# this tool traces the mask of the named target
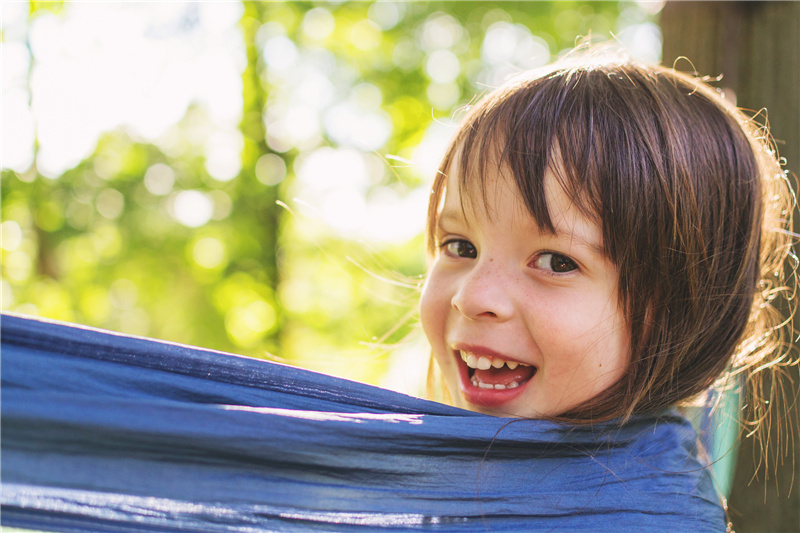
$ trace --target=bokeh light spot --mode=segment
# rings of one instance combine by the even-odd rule
[[[216,238],[212,237],[204,237],[195,242],[192,248],[192,259],[200,266],[207,269],[216,269],[223,267],[227,264],[227,251],[224,244]]]
[[[225,192],[221,190],[216,190],[209,193],[213,203],[213,209],[212,220],[223,220],[229,216],[231,212],[233,203],[229,195]]]
[[[390,137],[392,127],[391,120],[385,113],[368,111],[360,108],[349,102],[345,102],[330,109],[325,116],[325,128],[329,136],[340,144],[354,147],[366,152],[376,150],[382,147]]]
[[[259,158],[255,166],[255,173],[258,180],[265,185],[273,186],[279,184],[286,177],[286,166],[284,160],[279,156],[275,154],[265,154]]]
[[[205,167],[211,177],[219,181],[230,181],[238,175],[241,169],[241,164],[240,155],[243,144],[242,136],[238,131],[232,130],[225,130],[223,131],[218,131],[211,135],[205,147],[206,160]]]
[[[316,7],[308,11],[305,16],[302,25],[303,33],[308,37],[315,40],[324,40],[335,30],[335,20],[332,14],[324,8],[320,7]]]
[[[661,59],[662,49],[662,37],[660,29],[657,25],[649,22],[639,24],[635,24],[624,29],[619,36],[620,40],[630,53],[633,58],[646,63],[655,64],[659,63]]]
[[[263,57],[269,68],[279,71],[285,70],[293,66],[298,57],[297,49],[293,41],[286,37],[281,35],[277,35],[269,39],[265,44],[263,50]]]
[[[237,345],[243,347],[248,347],[252,346],[262,339],[266,333],[274,327],[276,322],[276,313],[270,304],[263,300],[256,300],[245,306],[238,306],[231,309],[225,315],[225,326],[231,340]]]
[[[15,298],[14,291],[10,283],[9,284],[7,280],[3,279],[0,282],[0,306],[2,306],[2,309],[8,309],[15,305]]]
[[[421,44],[423,49],[430,52],[439,49],[450,48],[457,44],[464,36],[465,32],[462,26],[453,16],[441,12],[432,14],[425,23],[423,27]]]
[[[350,32],[350,39],[355,47],[362,51],[369,51],[375,49],[380,44],[381,38],[381,30],[372,20],[361,20],[352,25]]]
[[[441,83],[449,83],[457,79],[461,70],[458,58],[455,54],[448,50],[435,50],[427,59],[425,65],[425,71],[430,78],[436,82]]]
[[[401,7],[405,12],[405,5],[394,2],[388,2],[382,1],[371,4],[368,13],[369,19],[376,23],[384,31],[394,28],[400,21],[402,17]]]
[[[13,281],[22,282],[29,278],[32,270],[33,264],[32,260],[29,254],[21,250],[17,250],[7,255],[3,265],[6,276]]]
[[[10,168],[19,172],[23,172],[30,167],[33,162],[34,156],[33,146],[35,136],[34,119],[28,105],[29,96],[27,92],[21,89],[3,90],[1,105],[3,118],[6,125],[0,133],[3,149],[2,168]],[[2,51],[5,60],[6,49]]]
[[[108,219],[116,219],[122,214],[125,203],[124,196],[118,191],[114,189],[105,189],[99,193],[96,200],[96,207],[98,212],[104,217]]]
[[[175,182],[175,174],[173,169],[168,165],[161,163],[157,163],[148,168],[144,177],[144,182],[145,186],[150,193],[159,196],[167,195],[171,192]]]
[[[0,223],[0,247],[7,251],[13,251],[20,247],[22,240],[22,232],[18,223],[12,220],[8,220]]]
[[[182,224],[188,227],[199,227],[205,225],[212,217],[214,208],[212,200],[205,194],[199,191],[193,190],[186,190],[178,193],[175,197],[172,206],[172,214],[175,219]]]

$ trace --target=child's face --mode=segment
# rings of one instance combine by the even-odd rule
[[[474,210],[462,211],[457,181],[451,172],[436,230],[437,251],[421,298],[421,322],[456,406],[498,416],[538,417],[559,414],[607,389],[622,376],[629,359],[629,330],[617,297],[617,268],[602,254],[602,232],[597,224],[583,217],[562,191],[552,174],[546,176],[545,189],[556,236],[540,230],[520,198],[514,182],[502,175],[487,181],[485,210],[479,200]]]

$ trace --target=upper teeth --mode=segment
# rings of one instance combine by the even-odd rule
[[[486,370],[492,367],[499,369],[505,365],[512,370],[520,366],[530,366],[530,365],[513,361],[506,361],[496,357],[491,358],[484,356],[477,356],[477,355],[467,351],[460,351],[460,355],[462,359],[470,368],[477,369]]]

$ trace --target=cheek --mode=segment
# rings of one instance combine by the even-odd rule
[[[557,342],[591,342],[588,340],[601,338],[619,329],[620,315],[614,300],[585,293],[572,293],[566,297],[562,294],[537,299],[539,305],[536,314],[547,324],[548,336],[552,338]]]
[[[437,276],[435,272],[431,272],[423,287],[419,305],[420,319],[423,329],[433,347],[438,338],[439,341],[443,335],[444,325],[449,305],[442,284],[442,280]]]
[[[553,291],[552,293],[536,294],[526,299],[528,320],[532,327],[537,330],[540,341],[546,346],[577,346],[587,341],[588,338],[596,338],[598,330],[604,329],[606,318],[603,313],[590,298],[585,298],[583,294],[574,292],[566,294]]]
[[[577,328],[570,347],[570,351],[575,365],[580,368],[580,372],[586,381],[588,396],[592,396],[610,386],[619,379],[627,367],[629,359],[629,333],[622,316],[611,308],[605,308],[604,312],[585,317]]]
[[[431,348],[432,353],[441,371],[451,395],[454,399],[458,397],[458,370],[455,359],[451,355],[447,345],[447,325],[451,309],[450,305],[451,299],[447,290],[446,277],[437,275],[433,270],[425,283],[420,299],[420,321]]]
[[[614,301],[602,298],[583,297],[576,295],[572,298],[562,299],[553,298],[540,300],[542,304],[540,309],[537,340],[542,348],[556,359],[553,371],[568,373],[580,367],[581,371],[619,374],[625,368],[629,359],[629,331],[623,316]]]

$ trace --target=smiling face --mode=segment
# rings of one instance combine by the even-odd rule
[[[544,190],[556,234],[540,229],[522,201],[513,180],[501,174],[486,181],[485,202],[462,202],[455,168],[447,181],[443,202],[439,206],[433,262],[424,287],[420,307],[422,325],[456,406],[497,416],[538,417],[558,415],[604,391],[621,377],[629,360],[629,330],[617,296],[617,268],[603,253],[602,233],[597,224],[583,217],[570,201],[550,171],[545,175]]]

